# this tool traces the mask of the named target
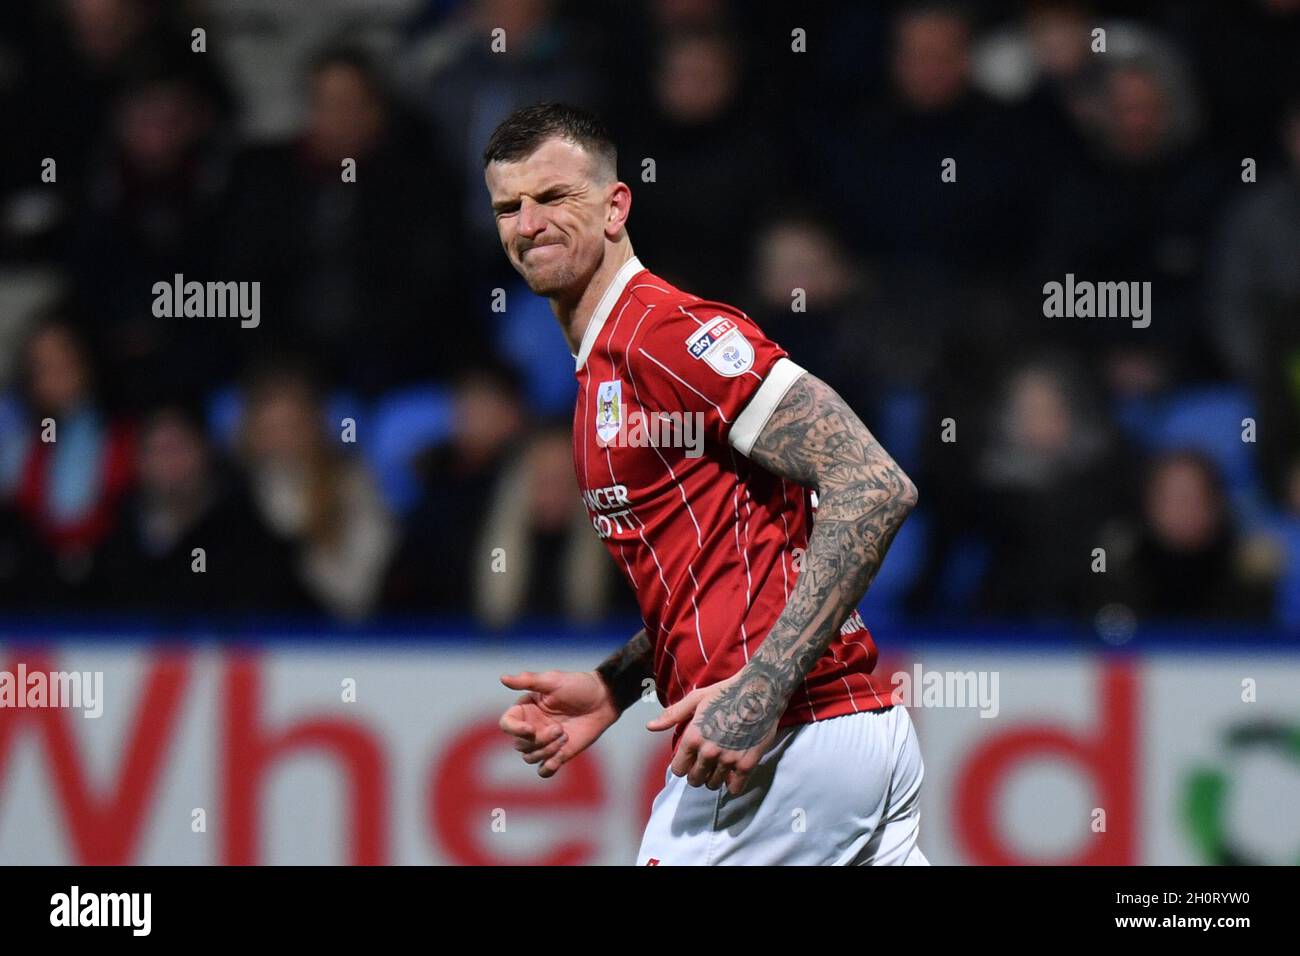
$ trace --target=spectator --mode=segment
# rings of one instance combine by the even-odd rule
[[[275,538],[263,523],[236,474],[219,463],[204,434],[201,419],[185,405],[173,404],[153,409],[142,429],[138,463],[139,483],[135,494],[128,502],[118,529],[97,555],[93,577],[94,602],[104,609],[159,612],[181,615],[308,610],[313,607],[292,571],[292,554],[287,544]],[[202,560],[201,574],[195,567],[195,560]]]
[[[57,595],[57,588],[52,593],[51,584],[55,574],[49,554],[35,537],[28,525],[8,502],[0,501],[0,612],[33,609],[50,609],[51,598]]]
[[[3,460],[4,493],[37,539],[56,561],[57,585],[73,592],[83,583],[91,555],[113,529],[118,504],[133,482],[134,439],[132,426],[105,413],[96,397],[94,375],[85,342],[73,327],[59,320],[46,320],[36,327],[25,350],[23,405],[28,416],[25,430],[0,436],[0,456]]]
[[[1258,157],[1261,167],[1270,165],[1277,157],[1276,124],[1288,101],[1300,92],[1300,4],[1300,0],[1245,0],[1227,5],[1212,2],[1169,4],[1171,27],[1192,55],[1204,90],[1208,116],[1219,143],[1234,157]]]
[[[1042,206],[1043,234],[1037,265],[1040,282],[1064,280],[1067,273],[1092,281],[1150,281],[1154,307],[1150,326],[1138,336],[1150,349],[1178,355],[1184,377],[1217,374],[1208,348],[1200,278],[1208,261],[1207,237],[1217,209],[1216,198],[1225,194],[1231,168],[1202,145],[1199,104],[1181,58],[1158,37],[1134,29],[1122,45],[1123,25],[1111,26],[1109,43],[1119,46],[1107,54],[1099,104],[1082,128],[1090,148],[1062,171]],[[1076,321],[1056,327],[1056,341],[1098,353],[1134,341],[1134,331],[1121,315],[1118,321]]]
[[[310,3],[285,3],[280,0],[201,0],[202,22],[209,27],[209,56],[217,60],[240,95],[242,106],[239,118],[241,138],[253,143],[270,143],[291,137],[300,129],[303,103],[302,69],[320,49],[341,35],[386,62],[396,55],[401,23],[421,4],[450,5],[462,0],[314,0]]]
[[[487,513],[490,491],[499,479],[505,464],[523,439],[526,419],[519,376],[504,365],[485,365],[462,373],[455,386],[452,431],[449,442],[429,450],[421,459],[425,495],[405,523],[405,537],[386,584],[386,607],[398,613],[467,613],[471,612],[477,557],[473,544],[479,539]]]
[[[718,27],[674,31],[662,40],[653,74],[652,107],[649,113],[626,117],[620,158],[622,176],[640,179],[646,159],[655,162],[655,179],[640,183],[630,227],[637,249],[664,279],[699,290],[704,297],[736,302],[743,289],[751,249],[747,241],[758,226],[756,197],[769,195],[783,173],[772,161],[773,152],[755,128],[750,110],[742,95],[744,74],[742,52],[731,31]]]
[[[1213,329],[1224,362],[1236,378],[1250,385],[1260,406],[1260,429],[1269,439],[1260,443],[1261,460],[1272,491],[1284,494],[1289,467],[1300,452],[1300,387],[1292,371],[1300,360],[1300,207],[1300,100],[1298,96],[1286,111],[1281,131],[1288,164],[1280,171],[1257,185],[1243,185],[1241,197],[1228,210],[1211,276]]]
[[[131,66],[114,101],[108,140],[90,170],[87,190],[73,230],[69,265],[80,302],[93,305],[94,346],[107,370],[112,399],[139,407],[182,388],[196,388],[214,384],[227,369],[222,358],[239,326],[212,319],[156,316],[152,286],[180,274],[188,280],[222,280],[235,277],[216,275],[215,250],[228,173],[226,152],[221,139],[221,97],[188,62],[174,57],[143,58]]]
[[[307,591],[334,616],[349,619],[361,618],[374,608],[396,540],[396,529],[367,470],[357,461],[343,456],[327,435],[322,405],[309,375],[288,368],[263,370],[252,379],[246,394],[247,405],[242,428],[242,451],[257,509],[274,533],[291,541],[296,569]]]
[[[505,627],[524,617],[545,617],[587,623],[601,619],[610,609],[615,584],[608,556],[593,532],[589,518],[578,497],[573,468],[572,434],[567,422],[536,431],[522,453],[505,468],[493,492],[483,528],[473,551],[474,617],[492,627]]]
[[[894,379],[892,363],[907,363],[895,345],[895,325],[873,308],[866,278],[826,223],[812,214],[794,212],[777,214],[758,230],[753,269],[753,316],[767,335],[789,352],[796,362],[818,375],[862,412],[878,397],[873,393]],[[888,354],[890,363],[879,361]]]
[[[887,57],[888,77],[883,92],[860,111],[843,111],[830,134],[808,146],[819,168],[812,171],[826,207],[836,211],[839,230],[858,256],[876,264],[884,278],[880,304],[890,323],[890,343],[900,353],[887,359],[893,382],[919,388],[958,376],[971,362],[981,365],[993,342],[1000,342],[1016,310],[1006,302],[1012,283],[1020,279],[1035,236],[1024,228],[1036,200],[1025,184],[1034,182],[1035,130],[1012,124],[1014,114],[974,88],[971,73],[971,20],[962,6],[942,3],[905,4],[893,21]],[[855,354],[866,362],[867,348],[864,342]],[[1016,150],[1005,148],[1014,138]]]
[[[971,22],[959,6],[928,3],[906,5],[895,20],[888,60],[890,73],[888,92],[863,114],[845,114],[838,134],[814,145],[830,173],[826,198],[841,215],[843,232],[859,252],[879,261],[900,281],[909,281],[920,294],[931,296],[959,280],[1016,269],[1028,237],[1013,225],[1028,208],[1029,197],[1017,185],[1021,172],[1012,158],[1030,146],[1026,130],[1011,131],[1010,114],[973,88],[971,73]],[[955,182],[941,179],[945,159],[957,160]],[[1006,150],[1006,143],[1014,138],[1018,145],[1014,155]]]
[[[1247,577],[1243,563],[1242,540],[1233,524],[1219,476],[1212,462],[1198,452],[1183,451],[1164,454],[1152,463],[1143,486],[1141,530],[1132,556],[1113,571],[1120,591],[1138,615],[1150,618],[1264,620],[1268,611],[1269,591]]]
[[[447,190],[461,197],[461,239],[472,252],[476,274],[486,289],[501,284],[497,279],[513,277],[503,272],[495,224],[483,190],[481,150],[492,130],[514,109],[537,101],[558,100],[592,108],[599,107],[600,85],[594,68],[598,49],[576,23],[562,15],[555,0],[472,0],[463,7],[463,17],[439,30],[432,44],[427,37],[413,40],[417,62],[411,68],[413,82],[436,124],[448,174]],[[494,39],[505,44],[504,55],[493,47]]]
[[[1033,360],[1017,369],[1008,381],[987,442],[976,459],[974,495],[962,494],[966,522],[975,518],[992,548],[979,602],[983,610],[993,614],[1075,615],[1092,611],[1092,550],[1099,545],[1104,526],[1121,512],[1126,482],[1117,441],[1078,369],[1064,359]]]
[[[140,0],[57,0],[41,4],[9,4],[0,18],[0,55],[5,62],[0,88],[10,87],[9,96],[0,91],[0,106],[7,107],[6,146],[0,159],[0,195],[13,189],[15,201],[0,238],[0,249],[44,257],[56,254],[58,229],[68,224],[69,204],[85,190],[86,176],[110,122],[112,104],[132,63],[170,42],[186,43],[169,30],[165,15],[170,5]],[[48,182],[41,179],[45,159],[55,159],[57,179]]]
[[[460,250],[464,242],[455,223],[460,201],[456,184],[438,164],[426,130],[393,99],[379,70],[365,53],[345,46],[322,51],[310,68],[310,109],[305,131],[292,142],[255,149],[241,160],[228,244],[231,274],[262,281],[268,322],[239,336],[247,354],[288,346],[313,358],[330,381],[369,395],[421,378],[448,376],[471,355],[483,354],[485,334],[466,318]],[[355,182],[344,168],[345,161],[355,162]]]
[[[973,78],[982,90],[999,99],[1019,106],[1015,124],[1032,129],[1033,144],[1047,151],[1033,161],[1057,164],[1085,148],[1080,128],[1097,109],[1098,81],[1095,56],[1090,49],[1095,21],[1087,4],[1074,0],[1030,0],[1023,18],[1014,20],[981,40],[973,54]]]

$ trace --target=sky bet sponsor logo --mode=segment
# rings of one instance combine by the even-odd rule
[[[73,885],[69,893],[56,893],[51,898],[50,924],[55,927],[130,927],[134,936],[148,936],[151,931],[151,893],[82,893],[77,885]]]
[[[728,333],[736,329],[735,323],[728,318],[721,318],[688,339],[688,349],[693,358],[702,358],[708,350]]]
[[[687,350],[694,359],[702,359],[719,374],[725,377],[736,377],[745,373],[752,367],[754,360],[753,345],[742,333],[733,320],[724,316],[718,316],[686,339]]]
[[[597,443],[603,447],[634,447],[683,448],[686,458],[699,458],[703,452],[705,422],[703,412],[660,412],[649,413],[639,409],[629,409],[622,401],[622,383],[618,380],[600,382],[597,390],[595,424]]]

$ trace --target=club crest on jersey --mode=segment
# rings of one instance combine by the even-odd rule
[[[596,421],[595,426],[598,439],[603,443],[608,443],[619,433],[622,423],[621,380],[603,381],[598,385],[597,396]]]
[[[743,334],[733,320],[725,316],[717,316],[686,339],[687,350],[694,359],[702,359],[721,375],[728,377],[735,377],[745,373],[753,366],[754,352],[752,344]]]

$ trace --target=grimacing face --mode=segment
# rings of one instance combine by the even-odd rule
[[[617,239],[623,228],[630,194],[625,185],[612,181],[602,183],[592,158],[583,148],[558,137],[549,138],[529,156],[517,162],[491,162],[484,172],[501,243],[510,261],[535,294],[562,299],[578,296],[602,262],[605,238]]]

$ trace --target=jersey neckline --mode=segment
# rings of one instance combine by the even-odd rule
[[[603,326],[619,300],[630,280],[644,268],[635,255],[620,267],[599,302],[585,331],[579,351],[575,357],[575,373],[581,371],[590,353]]]

